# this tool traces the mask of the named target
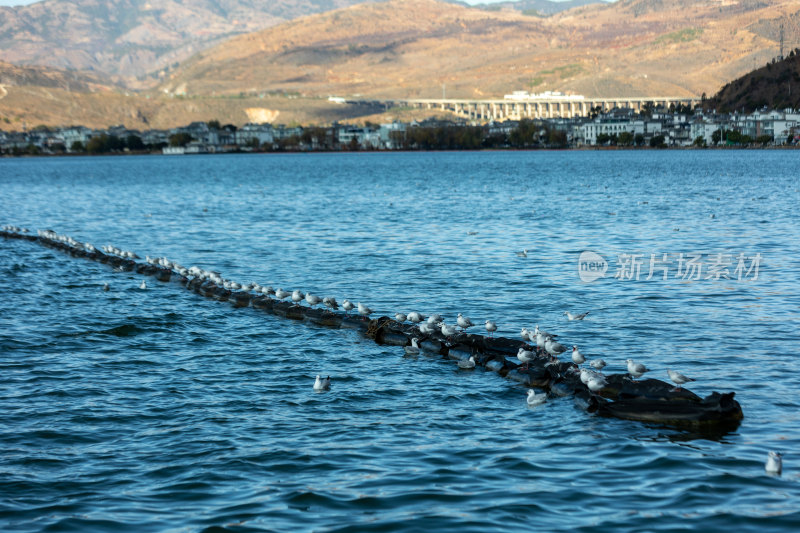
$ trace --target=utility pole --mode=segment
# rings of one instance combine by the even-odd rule
[[[783,60],[784,58],[784,24],[785,23],[781,22],[780,27],[780,51],[779,60]]]
[[[443,83],[442,86],[442,100],[445,100],[446,98],[446,84]]]

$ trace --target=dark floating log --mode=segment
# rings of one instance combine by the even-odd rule
[[[398,322],[388,317],[366,320],[359,316],[307,307],[245,292],[232,292],[208,280],[181,276],[169,269],[71,245],[54,239],[12,231],[0,231],[0,237],[30,241],[80,257],[106,264],[116,269],[151,276],[162,282],[169,282],[173,277],[187,289],[202,296],[223,302],[230,301],[235,308],[249,307],[293,320],[304,320],[323,327],[356,329],[380,345],[410,346],[412,338],[417,337],[422,352],[461,362],[474,355],[477,365],[529,387],[543,388],[558,396],[574,396],[576,402],[589,412],[602,416],[704,431],[734,430],[743,418],[741,406],[734,398],[735,394],[714,392],[703,399],[687,389],[677,389],[670,384],[656,379],[633,380],[625,374],[606,375],[607,386],[595,394],[581,382],[577,366],[569,362],[555,361],[540,350],[514,339],[459,333],[448,339],[439,333],[424,336],[415,325]],[[514,360],[521,345],[538,355],[526,370]]]

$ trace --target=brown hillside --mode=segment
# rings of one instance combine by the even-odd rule
[[[590,96],[691,96],[714,92],[721,85],[777,54],[777,36],[768,30],[784,17],[796,17],[800,10],[799,0],[728,1],[710,0],[622,0],[611,5],[593,4],[543,18],[508,11],[490,12],[428,0],[393,0],[383,3],[358,5],[338,11],[310,16],[252,34],[237,37],[194,57],[179,68],[162,88],[169,92],[192,95],[288,91],[311,95],[362,95],[378,97],[440,97],[445,84],[447,96],[468,98],[497,97],[516,89],[572,91]]]

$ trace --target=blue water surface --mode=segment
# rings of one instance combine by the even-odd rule
[[[571,398],[552,397],[543,406],[527,408],[524,388],[491,372],[458,370],[453,362],[430,356],[405,357],[402,348],[376,345],[352,330],[332,330],[202,298],[171,282],[138,289],[142,277],[23,241],[0,239],[0,531],[7,531],[566,531],[798,531],[800,525],[800,403],[797,371],[800,311],[799,155],[792,151],[540,152],[305,154],[0,159],[0,223],[51,230],[100,246],[105,244],[220,271],[225,277],[360,301],[384,315],[413,310],[442,313],[450,323],[460,311],[477,323],[496,319],[500,334],[512,337],[537,324],[622,373],[627,357],[645,363],[659,380],[670,367],[696,379],[689,387],[700,395],[734,390],[746,416],[737,431],[710,435],[593,416],[581,410]],[[591,250],[608,264],[606,276],[586,284],[579,275],[579,256]],[[769,449],[785,452],[783,476],[767,476],[763,466]],[[333,386],[327,394],[312,391],[315,374],[331,375]],[[591,312],[584,322],[569,322],[565,312]],[[683,262],[692,258],[704,269],[688,276]],[[640,271],[624,266],[632,256]]]

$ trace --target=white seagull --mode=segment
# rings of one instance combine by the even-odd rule
[[[367,306],[360,303],[357,304],[358,309],[358,313],[366,320],[366,318],[374,311],[371,309]]]
[[[278,300],[282,300],[286,298],[292,294],[287,291],[283,290],[282,288],[278,288],[275,292],[275,296]]]
[[[691,381],[695,381],[695,379],[686,376],[676,371],[666,369],[670,379],[678,385],[675,390],[680,389],[680,386],[686,383]]]
[[[526,249],[521,250],[523,251],[517,251],[516,254],[519,257],[527,257],[528,250]]]
[[[634,362],[631,358],[626,360],[627,365],[627,369],[632,378],[638,378],[650,370],[643,364]]]
[[[602,359],[596,359],[594,360],[593,360],[589,363],[593,368],[597,370],[601,370],[606,366],[606,362]]]
[[[450,338],[451,338],[458,333],[458,332],[455,326],[451,326],[446,324],[447,323],[442,322],[440,328],[441,328],[441,332],[445,337]]]
[[[547,337],[545,341],[545,350],[552,356],[556,356],[566,351],[565,347],[556,341],[554,341],[551,337]]]
[[[402,323],[406,321],[407,317],[405,314],[401,313],[397,312],[399,313],[395,313],[395,320],[400,323]]]
[[[533,351],[526,350],[522,347],[520,347],[516,356],[521,363],[525,365],[526,371],[530,362],[534,360],[535,354]]]
[[[424,319],[423,315],[417,312],[408,313],[407,318],[410,321],[415,324],[417,324],[423,321]]]
[[[420,348],[418,344],[419,339],[415,337],[411,339],[411,346],[405,346],[404,349],[406,354],[413,355],[420,353]]]
[[[473,326],[474,325],[468,317],[464,317],[461,313],[458,313],[457,322],[458,326],[461,327],[464,331],[468,328]]]
[[[144,280],[143,279],[140,285],[139,284],[139,289],[143,290],[147,289],[146,281]]]
[[[604,376],[597,374],[592,376],[591,376],[586,384],[589,389],[593,392],[597,392],[603,389],[608,384]]]
[[[573,344],[572,356],[572,360],[575,364],[579,365],[584,363],[585,362],[585,358],[580,352],[577,346]]]
[[[428,317],[427,322],[432,325],[438,325],[442,323],[444,321],[442,316],[438,313],[434,313]]]
[[[297,305],[299,305],[301,301],[305,298],[305,294],[299,290],[294,290],[291,295],[291,298],[293,302]]]
[[[436,327],[426,322],[422,322],[419,327],[420,333],[427,335],[430,335],[436,331]]]
[[[765,467],[766,472],[772,474],[781,475],[782,471],[782,454],[774,451],[769,451],[768,456]]]
[[[342,308],[345,310],[345,314],[348,315],[350,311],[354,309],[355,305],[347,299],[345,299],[342,304]]]
[[[537,406],[543,404],[547,398],[547,394],[544,392],[538,394],[532,389],[528,389],[527,396],[527,406],[532,407]]]
[[[486,330],[490,335],[490,337],[493,337],[493,333],[497,330],[497,326],[495,322],[490,320],[486,320],[485,324],[485,328]]]
[[[338,309],[338,304],[335,298],[331,297],[327,297],[323,298],[323,304],[327,307],[332,311],[334,311]]]
[[[321,379],[319,374],[318,376],[317,374],[315,382],[313,387],[315,391],[329,390],[330,388],[331,381],[329,376],[325,378]]]
[[[306,302],[313,308],[316,305],[322,302],[322,299],[319,297],[310,293],[306,293],[305,298]]]
[[[476,365],[476,363],[474,355],[467,360],[462,360],[457,363],[459,368],[464,369],[474,369]]]
[[[586,312],[581,314],[574,315],[568,311],[565,311],[564,313],[570,321],[581,320],[583,320],[589,313],[590,312]]]

